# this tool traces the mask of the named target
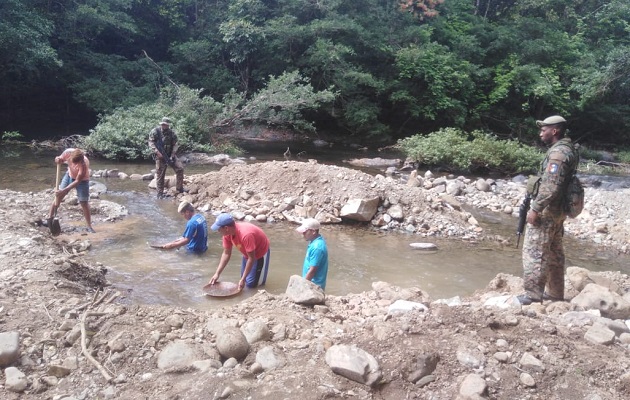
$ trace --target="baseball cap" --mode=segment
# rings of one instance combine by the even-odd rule
[[[165,117],[161,119],[160,125],[165,124],[170,126],[171,125],[171,121],[170,118],[166,117]]]
[[[216,231],[220,228],[231,224],[234,223],[234,220],[230,213],[222,213],[217,216],[217,217],[214,223],[211,227],[212,231]]]
[[[538,127],[541,127],[549,125],[554,125],[567,122],[563,117],[556,115],[555,116],[551,116],[541,121],[542,120],[537,120],[536,123]]]
[[[317,220],[313,218],[308,218],[303,220],[301,225],[295,230],[299,232],[300,233],[304,233],[305,231],[310,229],[315,230],[319,230],[320,228],[320,222]]]

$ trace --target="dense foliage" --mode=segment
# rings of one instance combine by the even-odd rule
[[[96,147],[101,142],[103,153],[118,157],[143,157],[133,134],[146,131],[165,112],[179,116],[178,125],[192,147],[216,142],[215,127],[227,124],[260,123],[303,131],[315,129],[353,136],[353,141],[399,138],[433,132],[449,127],[470,131],[482,130],[531,144],[537,141],[534,121],[556,113],[569,119],[573,137],[594,147],[626,143],[630,138],[630,3],[626,0],[390,0],[274,0],[56,0],[2,0],[0,8],[0,130],[20,130],[17,121],[48,117],[55,122],[75,117],[79,106],[103,117],[89,142]],[[190,88],[199,104],[212,110],[206,115],[195,109],[178,114],[164,104],[164,92],[176,87]],[[130,134],[116,139],[122,150],[109,151],[100,134],[108,130],[115,135]],[[282,88],[292,88],[291,94],[283,97]]]
[[[470,134],[454,128],[446,128],[425,136],[421,135],[416,135],[400,140],[398,145],[409,157],[423,165],[432,166],[441,166],[458,171],[486,172],[491,171],[509,174],[519,172],[536,172],[544,155],[534,147],[526,146],[514,140],[500,140],[490,134],[479,131],[474,131]]]
[[[240,150],[228,141],[220,140],[220,135],[213,134],[218,129],[228,126],[248,124],[263,125],[309,131],[314,129],[311,123],[305,120],[302,115],[302,110],[315,109],[320,103],[331,102],[335,94],[327,90],[314,93],[310,84],[296,73],[289,73],[277,78],[271,76],[266,87],[246,100],[243,95],[232,91],[226,95],[223,103],[219,103],[209,96],[201,96],[201,91],[192,89],[185,86],[173,85],[165,87],[157,101],[118,109],[102,117],[97,126],[82,141],[81,146],[91,152],[107,158],[120,159],[137,159],[151,157],[151,152],[147,145],[149,131],[156,126],[163,116],[168,116],[174,123],[173,129],[177,132],[180,151],[226,152],[233,153]]]

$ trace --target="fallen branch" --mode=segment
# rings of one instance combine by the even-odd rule
[[[82,352],[85,356],[101,373],[108,383],[113,379],[105,367],[102,366],[88,351],[86,341],[87,336],[85,322],[88,316],[99,316],[106,315],[106,313],[98,313],[85,311],[82,315],[80,323],[81,333],[81,342]]]

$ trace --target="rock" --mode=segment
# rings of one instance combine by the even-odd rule
[[[401,205],[398,204],[394,204],[396,205],[392,205],[387,211],[387,214],[393,219],[398,221],[402,221],[404,218],[404,213]]]
[[[541,361],[539,360],[530,353],[524,353],[519,362],[522,368],[527,371],[540,372],[544,372],[545,369]]]
[[[206,324],[206,330],[214,335],[218,335],[221,331],[227,327],[237,327],[237,321],[233,319],[217,318],[210,318]]]
[[[341,210],[340,215],[343,218],[363,222],[367,222],[371,220],[376,213],[380,201],[379,197],[368,199],[352,199],[348,200]]]
[[[10,365],[14,362],[19,358],[19,333],[15,331],[9,331],[0,333],[0,367],[4,367]]]
[[[285,362],[284,358],[278,353],[273,350],[275,349],[271,346],[267,346],[257,351],[255,361],[266,371],[270,370],[284,366]]]
[[[286,292],[286,294],[289,300],[297,304],[311,305],[320,304],[324,304],[325,298],[324,291],[317,285],[297,275],[294,275],[290,277]]]
[[[536,384],[534,379],[530,374],[523,372],[522,372],[519,377],[519,381],[525,386],[531,388],[536,386]]]
[[[425,305],[421,303],[404,300],[397,300],[388,307],[388,314],[399,312],[409,312],[414,310],[418,310],[422,312],[428,311],[428,309]]]
[[[239,360],[243,359],[247,354],[249,350],[249,344],[245,336],[240,329],[233,327],[226,327],[218,335],[216,343],[217,349],[223,358],[228,358],[233,357]]]
[[[173,314],[166,317],[165,322],[167,325],[175,329],[178,329],[182,327],[184,323],[183,319],[180,315],[176,314]]]
[[[475,369],[482,368],[485,364],[486,360],[484,355],[477,349],[471,347],[465,344],[461,344],[458,348],[456,354],[457,360],[463,365],[470,368]]]
[[[258,319],[254,319],[256,320],[249,321],[241,327],[241,330],[245,336],[249,344],[253,344],[260,341],[266,341],[270,340],[271,334],[269,329],[267,325],[264,320]]]
[[[17,368],[13,367],[9,367],[4,370],[5,378],[5,386],[9,391],[21,393],[27,388],[28,384],[27,380],[26,375]]]
[[[597,323],[590,327],[584,335],[584,339],[594,344],[607,345],[613,344],[615,340],[615,332],[609,329],[601,323]]]
[[[355,346],[345,345],[334,345],[327,350],[325,357],[326,362],[333,372],[353,381],[370,386],[375,386],[381,379],[382,373],[376,360],[373,356],[361,349]]]
[[[48,368],[48,375],[54,376],[58,378],[62,378],[70,374],[72,370],[61,365],[57,365],[51,364]]]
[[[413,249],[429,251],[433,251],[438,250],[438,246],[436,244],[432,243],[424,243],[419,242],[415,243],[410,243],[410,247],[414,248]]]
[[[465,399],[477,399],[486,395],[487,389],[487,385],[484,379],[480,376],[476,374],[468,374],[463,380],[459,388],[459,394]]]
[[[592,283],[590,283],[576,296],[571,300],[571,304],[579,306],[585,309],[597,309],[601,311],[602,315],[614,319],[630,319],[630,303],[625,300],[618,294],[610,291],[608,288]]]
[[[157,365],[159,369],[168,371],[171,370],[177,370],[186,368],[193,365],[192,364],[195,360],[195,352],[187,343],[178,340],[168,344],[158,355],[157,360]]]
[[[479,179],[475,182],[475,186],[477,189],[478,190],[482,192],[488,192],[492,189],[491,188],[490,184],[483,179]]]
[[[413,357],[413,358],[409,366],[408,365],[409,374],[407,378],[411,383],[416,383],[422,378],[432,374],[435,370],[440,359],[439,353],[431,352],[430,353],[426,353]]]
[[[362,167],[370,167],[374,168],[383,167],[392,167],[390,166],[397,167],[402,163],[402,159],[385,159],[378,157],[374,158],[367,158],[353,159],[346,161],[350,165]]]

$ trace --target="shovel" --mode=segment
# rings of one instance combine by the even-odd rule
[[[55,214],[52,220],[49,224],[49,228],[52,235],[55,236],[59,235],[61,233],[61,229],[59,220],[57,216],[57,210],[59,205],[57,201],[56,191],[57,191],[59,186],[60,176],[61,165],[57,163],[56,179],[56,183],[54,188],[55,202]]]

